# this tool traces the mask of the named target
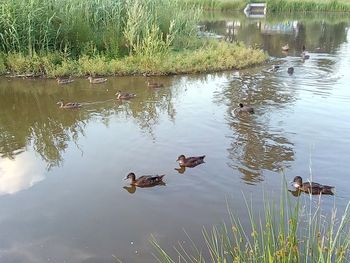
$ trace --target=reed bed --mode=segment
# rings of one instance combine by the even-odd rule
[[[25,55],[44,54],[51,52],[62,52],[68,57],[78,57],[82,55],[90,55],[101,54],[111,57],[121,56],[125,53],[133,54],[162,52],[170,48],[186,47],[186,39],[194,35],[199,14],[199,10],[194,8],[182,8],[178,0],[88,0],[84,1],[58,0],[0,0],[0,51],[6,53],[21,53]]]
[[[270,202],[266,202],[262,216],[254,216],[254,206],[246,201],[250,227],[243,227],[244,220],[234,215],[232,208],[228,208],[229,214],[229,224],[224,224],[220,226],[214,226],[210,229],[202,229],[205,247],[198,247],[187,234],[188,241],[186,246],[181,242],[170,252],[164,250],[154,237],[151,241],[156,251],[155,257],[158,262],[167,263],[181,262],[186,263],[205,263],[210,262],[214,263],[239,262],[321,262],[325,263],[340,262],[349,262],[350,258],[350,213],[348,204],[342,215],[338,217],[335,207],[330,215],[324,216],[322,212],[320,198],[315,206],[315,198],[310,197],[310,202],[306,201],[304,205],[300,205],[300,201],[292,202],[286,189],[281,196],[279,209]]]

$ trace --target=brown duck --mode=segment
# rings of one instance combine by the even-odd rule
[[[73,82],[75,80],[73,79],[69,77],[70,78],[58,78],[56,79],[58,84],[68,84]]]
[[[293,186],[297,189],[301,191],[315,195],[323,194],[332,195],[334,194],[332,190],[335,188],[333,186],[323,185],[318,183],[312,182],[305,182],[303,183],[302,179],[300,176],[296,176],[293,181]]]
[[[165,86],[161,83],[158,83],[154,82],[146,81],[148,87],[153,88],[161,88]]]
[[[105,78],[93,78],[90,76],[89,75],[88,79],[91,84],[100,84],[105,82],[108,80]]]
[[[235,114],[237,111],[237,113],[241,113],[245,112],[247,113],[254,114],[254,108],[250,106],[244,105],[243,103],[239,103],[239,107],[234,110]]]
[[[140,176],[140,177],[136,179],[136,175],[132,172],[128,174],[124,180],[131,179],[131,185],[137,186],[140,187],[149,187],[154,186],[160,184],[164,184],[164,182],[162,180],[165,175],[154,175],[156,176],[148,175]]]
[[[289,44],[285,44],[287,45],[282,46],[282,51],[289,51]]]
[[[60,102],[55,103],[61,107],[58,108],[71,109],[76,109],[82,107],[82,104],[76,102],[72,102],[64,104],[63,101],[58,101]]]
[[[130,93],[118,91],[115,95],[116,95],[118,100],[126,100],[136,97],[136,94],[132,93]]]
[[[194,167],[200,164],[204,163],[204,161],[205,155],[196,157],[187,157],[187,159],[184,155],[180,155],[177,160],[178,161],[180,166],[183,167]]]

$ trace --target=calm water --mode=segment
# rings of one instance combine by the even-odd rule
[[[311,167],[314,181],[337,186],[335,197],[323,196],[321,200],[326,211],[335,205],[342,210],[350,199],[349,163],[350,127],[350,40],[349,19],[314,14],[307,18],[275,18],[268,20],[249,20],[232,16],[213,16],[203,21],[207,30],[226,37],[229,41],[241,41],[264,48],[271,56],[271,62],[256,69],[210,74],[153,78],[165,84],[164,89],[153,90],[146,87],[144,77],[109,78],[106,84],[91,86],[86,79],[79,79],[70,85],[60,86],[53,80],[40,80],[0,78],[0,263],[28,262],[113,262],[113,254],[125,262],[155,262],[149,241],[152,233],[166,250],[186,238],[183,228],[200,245],[202,227],[220,223],[227,218],[226,198],[232,207],[234,213],[242,218],[247,218],[243,194],[259,209],[263,203],[263,194],[268,192],[269,198],[277,200],[280,194],[282,170],[289,181],[297,174],[308,179]],[[123,179],[130,170],[138,175],[166,173],[165,186],[132,190]],[[207,154],[206,163],[182,173],[178,173],[176,160],[179,154],[192,155]],[[257,114],[250,116],[236,116],[231,112],[241,101],[254,105]],[[61,100],[82,102],[85,106],[80,110],[61,110],[55,103]],[[117,90],[133,92],[138,96],[129,102],[118,102],[114,95]],[[310,59],[302,62],[300,54],[303,43],[310,54]],[[289,54],[283,54],[280,47],[288,42],[291,48]],[[272,64],[281,65],[281,71],[269,72]],[[286,67],[295,67],[294,76],[287,75]]]

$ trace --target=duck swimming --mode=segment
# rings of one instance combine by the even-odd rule
[[[118,100],[126,100],[136,97],[136,94],[132,93],[130,93],[118,91],[115,95],[116,95]]]
[[[180,155],[176,161],[178,161],[180,166],[183,167],[189,167],[191,168],[203,163],[204,163],[204,161],[205,155],[196,157],[187,157],[187,159],[184,155]]]
[[[131,171],[124,179],[124,180],[131,179],[131,185],[141,187],[149,187],[154,186],[160,184],[164,184],[164,182],[162,180],[165,175],[154,175],[156,176],[148,175],[140,176],[140,177],[136,179],[136,175],[132,172]]]
[[[71,77],[67,78],[59,78],[59,77],[56,79],[58,84],[68,84],[73,82],[75,80],[70,78]]]
[[[244,112],[252,114],[254,114],[254,112],[255,112],[253,107],[245,105],[242,104],[244,103],[239,103],[239,107],[234,109],[234,113],[239,112],[237,113],[242,113]]]
[[[333,186],[323,185],[313,182],[307,182],[303,183],[302,179],[300,176],[296,176],[293,180],[293,186],[297,189],[301,191],[315,195],[324,194],[328,195],[332,195],[334,194],[332,190],[335,188]]]
[[[98,84],[106,82],[108,80],[105,78],[93,78],[90,76],[89,75],[88,79],[91,84]]]
[[[60,105],[59,109],[60,108],[69,109],[76,109],[82,107],[82,105],[80,103],[74,102],[64,104],[63,101],[60,101],[55,104]]]
[[[153,88],[161,88],[165,86],[161,83],[158,83],[154,82],[146,81],[148,87]]]

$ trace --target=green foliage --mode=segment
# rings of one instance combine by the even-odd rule
[[[37,53],[65,52],[70,58],[77,58],[82,55],[103,55],[111,58],[122,55],[126,47],[130,53],[141,52],[157,52],[172,48],[183,39],[187,38],[194,32],[198,17],[198,10],[193,8],[184,10],[178,1],[166,0],[92,0],[82,1],[60,0],[0,0],[0,52],[9,53],[19,53],[31,56]]]
[[[320,202],[315,205],[315,200],[310,195],[310,201],[301,206],[299,198],[294,205],[285,187],[281,197],[279,210],[272,202],[265,202],[263,216],[254,216],[255,209],[251,203],[246,202],[249,220],[249,226],[243,226],[241,219],[233,214],[233,209],[228,208],[230,223],[219,226],[215,226],[211,229],[203,229],[203,237],[206,247],[198,247],[187,234],[190,241],[188,246],[181,243],[175,247],[175,257],[170,256],[153,237],[151,241],[157,253],[156,257],[159,262],[173,263],[177,262],[192,263],[201,263],[210,262],[214,263],[239,262],[272,262],[322,262],[326,263],[339,262],[349,262],[350,256],[349,250],[350,246],[350,213],[348,204],[341,218],[337,218],[336,209],[332,211],[331,215],[324,216],[321,211]]]

